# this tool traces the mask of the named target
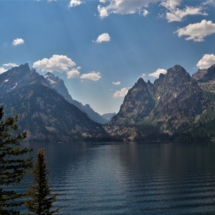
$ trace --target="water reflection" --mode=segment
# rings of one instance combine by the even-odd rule
[[[163,144],[111,143],[93,144],[85,143],[55,144],[35,143],[30,145],[35,147],[35,155],[38,148],[45,147],[50,173],[50,182],[54,192],[58,192],[57,206],[61,208],[60,214],[76,214],[80,215],[85,214],[156,214],[198,214],[215,213],[215,159],[214,155],[215,151],[215,146],[212,144],[175,144],[169,143]],[[28,181],[23,186],[27,186]]]

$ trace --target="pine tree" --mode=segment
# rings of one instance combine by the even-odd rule
[[[34,185],[30,185],[30,187],[27,193],[30,198],[25,203],[26,206],[32,213],[29,214],[36,215],[53,215],[57,213],[59,209],[52,209],[53,205],[53,204],[56,200],[56,194],[51,194],[51,191],[48,182],[47,174],[49,173],[48,171],[46,159],[44,149],[39,149],[37,154],[37,158],[35,162],[35,166],[33,170],[34,181]]]
[[[21,148],[20,141],[26,137],[26,131],[20,134],[16,134],[18,128],[17,124],[18,116],[12,117],[5,120],[2,120],[4,114],[3,111],[3,107],[0,107],[0,167],[0,215],[16,215],[20,214],[17,208],[19,208],[24,203],[22,199],[25,195],[25,193],[18,193],[13,190],[14,185],[16,185],[21,182],[24,176],[28,169],[32,167],[32,158],[25,159],[21,156],[29,153],[29,152],[33,150],[26,147]]]

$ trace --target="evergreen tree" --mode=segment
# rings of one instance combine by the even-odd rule
[[[51,195],[51,191],[48,184],[48,180],[47,176],[48,172],[46,159],[44,149],[39,149],[37,154],[37,158],[35,162],[35,166],[33,170],[34,181],[34,185],[30,185],[30,187],[27,193],[30,198],[25,203],[26,206],[32,213],[29,214],[36,215],[53,215],[57,213],[59,209],[52,209],[53,205],[53,204],[56,200],[56,194]]]
[[[32,167],[32,158],[25,159],[21,156],[28,153],[33,150],[26,147],[22,148],[20,146],[20,141],[26,137],[26,131],[20,134],[16,134],[18,128],[17,124],[18,116],[12,117],[2,121],[3,115],[3,107],[0,107],[0,167],[0,215],[16,215],[20,214],[17,208],[21,206],[24,203],[22,199],[26,195],[23,193],[18,193],[13,190],[13,186],[20,183],[28,169]]]

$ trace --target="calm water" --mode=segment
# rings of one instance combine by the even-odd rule
[[[35,143],[29,145],[35,147],[35,153],[38,148],[42,146],[45,148],[50,172],[50,184],[52,191],[58,193],[56,206],[60,208],[59,214],[66,215],[74,214],[81,215],[104,215],[111,214],[115,215],[120,214],[126,215],[139,214],[215,214],[215,144],[155,144],[117,143],[113,144],[105,143],[91,144],[87,143],[71,144],[40,144]],[[28,185],[30,179],[26,179],[23,183],[21,189],[25,189]]]

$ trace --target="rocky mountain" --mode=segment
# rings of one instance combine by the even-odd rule
[[[3,95],[16,89],[16,90],[24,86],[34,84],[41,84],[48,87],[51,87],[48,82],[33,69],[30,69],[28,64],[24,64],[17,67],[15,67],[0,75],[0,95]]]
[[[105,113],[107,114],[103,114],[102,117],[108,120],[109,122],[111,118],[117,114],[115,113]]]
[[[157,134],[162,134],[175,135],[181,132],[191,131],[196,126],[198,127],[200,122],[206,122],[213,120],[215,111],[215,95],[211,93],[205,93],[198,83],[196,79],[192,78],[181,66],[177,65],[167,70],[167,74],[161,74],[159,78],[153,84],[148,81],[147,84],[141,77],[137,82],[128,92],[126,96],[118,114],[112,118],[106,127],[106,131],[113,136],[116,135],[120,136],[120,131],[123,137],[125,133],[121,132],[123,127],[126,132],[127,133],[135,127],[135,131],[130,135],[130,139],[140,138],[138,137],[153,134],[149,131],[145,132],[143,131],[150,127],[153,127]],[[210,80],[210,77],[205,80]],[[211,115],[211,117],[207,116]]]
[[[29,65],[25,64],[18,67],[13,68],[0,75],[0,104],[4,106],[5,117],[12,116],[18,114],[19,118],[18,122],[20,130],[27,130],[27,138],[32,141],[71,141],[74,139],[85,139],[106,137],[107,135],[101,125],[89,119],[87,115],[81,111],[75,106],[69,102],[53,88],[45,78],[37,73],[34,69],[30,70]]]
[[[215,64],[213,65],[207,69],[200,69],[194,74],[193,74],[192,78],[196,80],[201,88],[205,91],[211,92],[215,93]]]
[[[191,138],[199,140],[215,137],[215,95],[212,84],[215,79],[215,66],[199,71],[191,77],[182,66],[177,65],[169,69],[165,75],[162,73],[154,83],[146,82],[141,78],[135,84],[126,95],[118,113],[110,119],[109,123],[103,126],[90,119],[86,113],[84,113],[78,105],[82,104],[72,99],[62,80],[48,73],[46,77],[39,75],[34,69],[30,69],[27,63],[18,67],[13,68],[0,75],[0,105],[4,106],[6,115],[5,117],[18,114],[19,118],[19,126],[20,130],[27,130],[29,140],[40,141],[56,141],[60,142],[65,141],[94,139],[99,140],[110,139],[130,141],[145,140],[145,141],[182,139],[184,141]],[[83,107],[90,109],[88,105]],[[110,114],[104,116],[110,118]],[[76,106],[72,103],[77,102]]]
[[[55,90],[59,93],[69,102],[79,108],[79,109],[87,114],[89,118],[98,123],[103,124],[108,123],[106,122],[110,121],[100,115],[91,108],[89,104],[84,105],[80,102],[77,101],[73,99],[72,98],[68,91],[68,90],[65,85],[63,80],[58,77],[55,77],[53,73],[48,72],[44,77]]]

